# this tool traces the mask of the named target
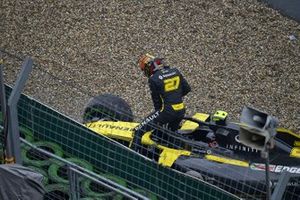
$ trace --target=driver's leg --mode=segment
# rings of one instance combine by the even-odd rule
[[[180,127],[180,124],[184,116],[184,112],[182,111],[180,112],[175,112],[177,113],[171,112],[173,113],[168,113],[168,117],[164,117],[167,118],[168,118],[168,130],[170,131],[162,131],[163,135],[162,138],[164,142],[164,144],[168,146],[169,147],[173,147],[180,146],[181,144],[180,140],[176,137],[174,137],[174,133],[172,132],[176,132]]]

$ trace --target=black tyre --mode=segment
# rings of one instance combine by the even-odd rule
[[[41,167],[49,165],[54,162],[54,159],[46,155],[41,153],[35,149],[24,145],[21,152],[23,161],[25,165],[31,165],[39,167]],[[64,156],[63,155],[63,151],[61,147],[55,143],[46,141],[40,141],[38,142],[34,142],[33,144],[39,148],[40,148],[56,155],[60,157]]]
[[[125,121],[132,122],[133,120],[133,114],[131,109],[128,103],[120,97],[115,95],[109,94],[103,94],[98,96],[97,96],[90,99],[88,103],[85,107],[84,110],[83,119],[83,123],[87,123],[92,121],[104,119],[115,120]]]
[[[43,179],[42,183],[45,187],[47,185],[49,181],[48,177],[48,173],[44,170],[38,167],[30,165],[31,166],[26,166],[29,168],[35,171],[36,172],[37,172],[43,175]]]
[[[68,185],[60,184],[50,184],[46,186],[45,187],[46,194],[45,192],[43,200],[69,200],[70,198],[69,191],[69,187]]]
[[[67,184],[69,183],[67,169],[67,165],[64,163],[60,162],[56,162],[56,163],[51,164],[48,169],[48,172],[50,180],[56,183],[60,183]],[[65,160],[67,160],[70,162],[71,162],[90,171],[94,170],[93,169],[92,165],[88,162],[84,160],[76,158],[69,158]],[[80,177],[79,180],[82,180],[82,177]]]
[[[103,186],[89,179],[86,179],[86,180],[82,182],[81,186],[83,194],[88,197],[98,199],[109,199],[118,200],[123,198],[122,195]],[[127,186],[127,184],[125,180],[119,177],[115,176],[111,174],[103,174],[102,176],[106,178],[115,182],[116,183],[125,187]]]

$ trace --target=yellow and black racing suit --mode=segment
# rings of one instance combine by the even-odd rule
[[[134,140],[133,138],[132,148],[135,150],[139,150],[141,143],[141,138],[144,133],[151,130],[155,129],[159,126],[168,125],[169,130],[176,131],[179,127],[179,125],[185,114],[185,106],[183,102],[183,97],[192,90],[191,88],[186,80],[177,68],[165,66],[157,71],[155,71],[153,75],[149,77],[148,81],[154,106],[155,111],[146,117],[135,129]]]

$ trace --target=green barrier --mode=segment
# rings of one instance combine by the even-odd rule
[[[23,127],[20,127],[20,137],[24,138],[25,140],[29,142],[33,142],[34,140],[33,134],[31,130],[28,129]]]
[[[50,184],[46,186],[45,187],[45,192],[43,200],[66,200],[70,199],[69,191],[69,187],[68,185],[60,184]]]
[[[67,184],[69,183],[67,171],[67,166],[65,163],[59,162],[55,162],[50,165],[48,171],[49,177],[53,182]],[[79,165],[79,166],[91,171],[93,170],[93,168],[91,164],[84,160],[76,158],[68,158],[66,160],[75,164]],[[79,180],[82,180],[83,177],[80,177]]]
[[[151,200],[158,200],[157,196],[154,194],[150,192],[140,189],[134,189],[132,190],[150,199]]]
[[[28,146],[24,146],[22,149],[21,153],[24,164],[29,165],[31,165],[39,167],[47,166],[54,162],[56,160]],[[44,141],[40,141],[38,142],[34,142],[33,145],[37,146],[37,147],[48,151],[60,157],[64,156],[63,155],[63,151],[61,147],[55,143]]]
[[[94,198],[101,198],[99,199],[107,198],[115,200],[120,200],[123,198],[122,195],[103,186],[89,179],[87,179],[82,182],[81,186],[83,194],[84,194],[89,197]],[[102,174],[102,176],[116,183],[125,187],[127,186],[127,184],[125,180],[119,177],[115,176],[111,174]]]

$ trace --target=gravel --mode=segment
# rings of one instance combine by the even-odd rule
[[[90,97],[107,92],[119,95],[130,104],[137,120],[140,119],[152,110],[152,105],[146,79],[137,68],[137,60],[141,54],[149,52],[155,55],[163,56],[169,65],[178,67],[190,83],[192,91],[185,99],[189,115],[195,112],[213,113],[217,108],[230,113],[230,118],[235,121],[239,120],[242,108],[246,105],[254,107],[278,117],[281,126],[300,133],[300,24],[279,14],[278,12],[255,0],[188,0],[184,1],[172,0],[121,0],[53,1],[43,0],[29,1],[21,0],[15,1],[3,0],[0,9],[0,56],[5,60],[5,81],[12,85],[23,63],[15,57],[31,56],[36,64],[25,89],[25,93],[75,119],[80,121],[83,107]]]

